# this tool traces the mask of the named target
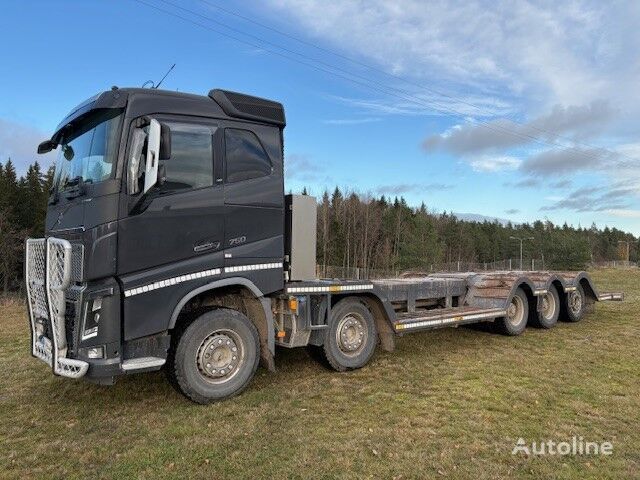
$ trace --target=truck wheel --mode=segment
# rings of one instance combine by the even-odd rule
[[[219,308],[205,313],[196,318],[183,332],[170,355],[167,370],[172,382],[183,394],[196,403],[205,404],[233,396],[245,389],[253,377],[259,363],[259,338],[255,326],[246,316],[234,310]]]
[[[586,304],[586,300],[584,290],[582,286],[578,283],[576,290],[567,293],[566,300],[564,320],[570,322],[577,322],[581,320],[584,314]]]
[[[547,293],[538,297],[538,301],[542,303],[541,310],[539,310],[533,315],[534,325],[540,328],[550,329],[557,323],[560,312],[560,299],[556,287],[550,286]]]
[[[519,287],[515,292],[507,308],[507,316],[501,318],[496,320],[496,324],[500,332],[506,335],[513,336],[519,335],[524,332],[527,324],[529,307],[528,306],[528,300],[524,291]]]
[[[353,298],[345,298],[332,307],[329,326],[326,330],[323,347],[324,356],[331,367],[337,371],[343,372],[348,370],[360,368],[367,364],[373,355],[377,342],[377,331],[373,316],[367,307],[360,300]]]

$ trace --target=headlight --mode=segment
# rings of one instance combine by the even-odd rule
[[[104,345],[100,345],[100,346],[85,348],[80,349],[80,356],[90,359],[103,359],[105,356],[105,349]]]
[[[100,359],[104,358],[104,349],[103,345],[98,347],[87,348],[87,358],[94,359]]]

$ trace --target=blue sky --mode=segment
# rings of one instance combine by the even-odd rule
[[[218,86],[279,100],[285,105],[288,123],[285,132],[288,191],[308,187],[314,195],[337,186],[365,193],[403,195],[411,205],[424,201],[430,210],[475,213],[520,222],[547,218],[556,223],[609,225],[640,234],[640,97],[636,94],[640,60],[635,47],[640,44],[640,5],[636,2],[480,2],[366,1],[334,2],[279,0],[227,2],[216,0],[141,0],[157,8],[135,1],[54,1],[5,2],[0,20],[0,53],[2,61],[0,116],[0,160],[11,156],[19,170],[35,159],[35,147],[74,105],[111,85],[140,86],[147,80],[158,80],[173,62],[177,65],[162,87],[203,94]],[[284,32],[286,36],[247,21],[244,17]]]

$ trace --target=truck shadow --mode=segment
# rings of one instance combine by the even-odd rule
[[[187,405],[195,405],[184,397],[169,383],[163,369],[159,371],[120,376],[114,385],[101,385],[79,380],[75,381],[57,377],[48,376],[44,382],[33,384],[31,389],[32,395],[48,398],[52,406],[57,405],[66,409],[71,408],[86,411],[89,405],[105,408],[139,404],[156,405],[165,405],[169,403],[182,402]],[[275,377],[309,375],[312,370],[327,371],[328,369],[321,365],[304,348],[292,349],[279,348],[276,354],[276,373],[272,373],[260,365],[252,384],[260,388],[279,380]]]
[[[179,404],[194,405],[171,386],[166,377],[164,370],[160,371],[122,376],[111,386],[94,384],[83,381],[71,381],[61,378],[49,377],[45,382],[33,385],[33,395],[42,395],[50,399],[51,403],[62,405],[85,412],[90,404],[96,410],[107,408],[121,408],[125,405],[146,404],[149,409],[160,409],[166,406]],[[261,366],[247,391],[265,389],[275,382],[295,382],[302,378],[321,375],[341,375],[331,369],[319,348],[310,347],[292,349],[277,347],[276,354],[276,373],[271,373]],[[429,363],[429,352],[434,352],[434,348],[446,340],[448,350],[471,348],[463,341],[451,342],[447,341],[451,333],[448,328],[405,338],[397,338],[397,350],[391,354],[378,350],[369,368],[381,368],[377,361],[388,362],[387,356],[393,356],[393,361],[401,364],[419,356]],[[463,326],[473,336],[494,333],[493,325],[488,322]],[[418,341],[419,345],[412,345],[411,349],[402,343]]]

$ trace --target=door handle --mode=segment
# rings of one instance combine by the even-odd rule
[[[216,250],[218,249],[220,245],[220,241],[205,241],[200,243],[199,243],[194,246],[193,249],[194,252],[199,253],[213,249]]]

